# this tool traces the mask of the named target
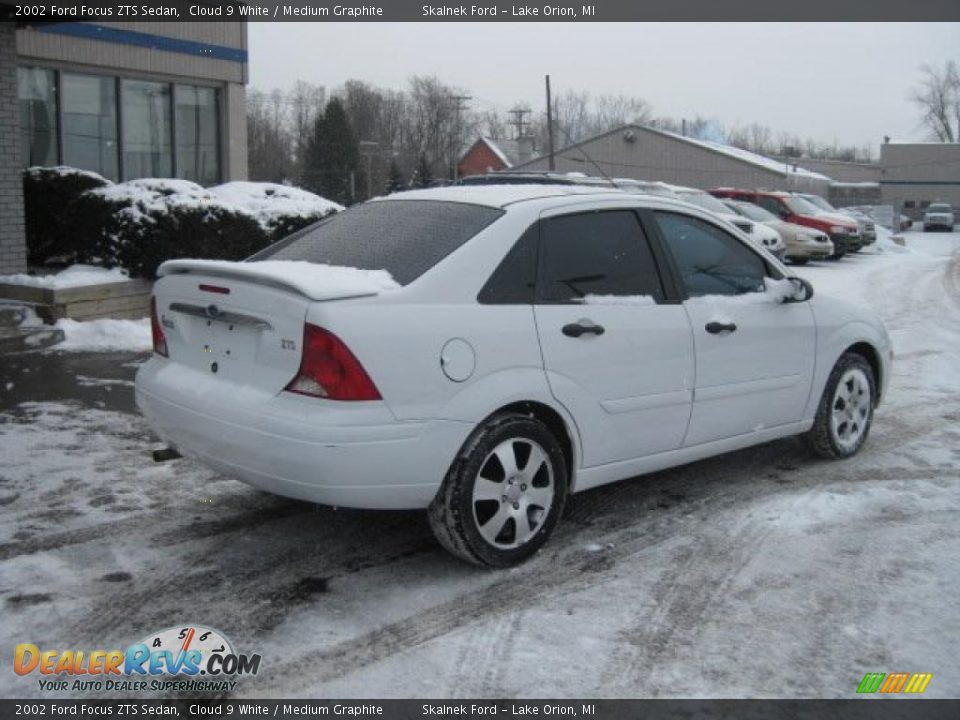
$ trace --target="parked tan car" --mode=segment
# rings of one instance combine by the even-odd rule
[[[786,260],[799,265],[805,264],[811,259],[825,259],[834,254],[834,245],[827,234],[813,228],[785,222],[764,208],[746,201],[724,200],[722,201],[735,212],[775,230],[779,233],[786,247],[784,255]]]

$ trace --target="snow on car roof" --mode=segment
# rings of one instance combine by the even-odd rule
[[[553,197],[585,195],[612,195],[621,198],[624,193],[614,188],[575,185],[513,184],[493,185],[450,186],[400,192],[378,198],[373,201],[394,200],[435,200],[501,207],[518,202]]]

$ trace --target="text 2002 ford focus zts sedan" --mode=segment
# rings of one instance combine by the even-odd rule
[[[357,206],[277,243],[245,262],[171,261],[162,266],[153,301],[154,356],[137,374],[137,403],[159,435],[180,452],[266,491],[325,504],[367,508],[427,508],[437,539],[454,555],[474,563],[503,566],[519,562],[540,548],[556,525],[568,493],[801,432],[817,453],[838,459],[852,455],[862,446],[889,375],[891,344],[882,324],[866,310],[818,295],[735,228],[699,208],[665,198],[567,186],[488,186],[404,192]]]

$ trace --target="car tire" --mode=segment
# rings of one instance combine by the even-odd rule
[[[858,353],[848,352],[839,358],[830,374],[819,405],[813,427],[804,436],[807,445],[815,454],[828,459],[844,459],[856,454],[865,442],[869,433],[876,401],[876,382],[872,368],[866,359]]]
[[[524,561],[542,547],[554,529],[563,510],[568,490],[568,472],[563,452],[557,439],[543,423],[529,416],[511,413],[495,415],[478,427],[462,447],[428,510],[429,523],[438,542],[454,556],[474,564],[493,567],[507,567]]]

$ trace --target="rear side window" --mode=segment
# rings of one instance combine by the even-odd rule
[[[478,301],[483,304],[530,304],[534,303],[539,232],[539,226],[535,222],[521,237],[507,254],[478,295]]]
[[[541,272],[538,282],[538,301],[546,303],[566,303],[581,302],[587,296],[648,296],[659,302],[664,299],[663,286],[646,237],[635,213],[625,210],[585,213],[545,219],[541,223]]]
[[[674,259],[685,289],[689,296],[719,295],[736,295],[765,290],[766,265],[763,259],[730,234],[708,222],[688,216],[674,213],[657,212],[656,217],[667,246]]]
[[[502,215],[499,209],[473,204],[423,200],[385,200],[358,205],[273,245],[252,256],[249,260],[295,260],[373,270],[387,270],[399,284],[406,285],[427,271]]]

